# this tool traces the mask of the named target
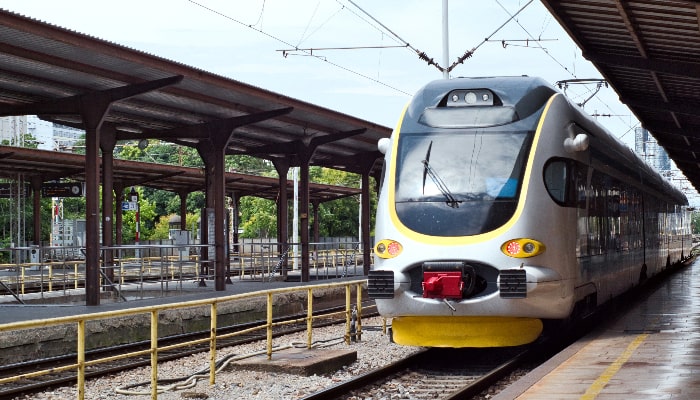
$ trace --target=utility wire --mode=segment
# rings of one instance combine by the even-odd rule
[[[560,62],[552,55],[551,55],[547,49],[542,46],[539,42],[534,43],[543,51],[554,61],[561,67],[565,70],[575,78],[577,78],[577,76],[565,66]],[[515,14],[511,14],[500,2],[499,0],[494,0],[507,14],[511,16],[509,21],[515,18],[516,15],[522,11],[524,7],[528,6],[532,1],[529,2]],[[531,39],[535,39],[533,35],[516,19],[516,23],[523,29]]]
[[[442,72],[444,71],[444,68],[442,67],[424,52],[417,49],[404,40],[394,32],[385,25],[375,18],[370,14],[360,7],[354,2],[351,0],[347,1],[357,8],[379,25],[407,47],[414,51],[418,56],[422,60],[428,63],[428,65],[433,65]]]
[[[456,66],[463,63],[467,59],[471,57],[475,51],[485,43],[489,41],[489,39],[499,31],[519,14],[527,7],[533,2],[533,0],[529,0],[526,4],[521,7],[516,13],[512,15],[509,12],[510,18],[501,25],[488,36],[480,43],[476,46],[470,50],[468,50],[447,68],[448,73],[452,71]]]
[[[544,53],[554,61],[562,68],[570,74],[575,78],[578,78],[576,74],[568,68],[566,67],[557,59],[545,48],[540,45],[539,42],[535,42],[536,45],[541,48]],[[626,134],[633,130],[638,124],[631,126],[621,117],[617,117],[621,120],[620,121],[628,126],[628,130],[622,134],[619,138],[623,138]],[[534,39],[534,37],[517,19],[516,22],[527,34],[529,37]],[[501,4],[499,0],[494,0],[506,13],[510,15],[510,12]],[[609,110],[612,111],[612,108],[606,103],[599,99],[597,100]]]
[[[261,20],[262,22],[262,17],[264,13],[266,0],[263,0],[263,3],[260,12],[258,16],[258,20],[253,24],[253,26],[258,25],[259,22],[262,26]]]
[[[191,3],[215,14],[253,30],[261,34],[286,45],[296,49],[296,46],[262,30],[257,28],[252,25],[246,24],[230,16],[199,3],[193,0],[186,0]],[[330,61],[324,58],[320,58],[306,51],[297,49],[298,50],[307,53],[307,55],[312,56],[337,68],[369,80],[408,96],[412,96],[413,95],[395,87],[366,75]]]
[[[351,13],[377,31],[383,35],[381,36],[387,36],[391,37],[391,39],[397,43],[405,44],[397,39],[397,38],[391,35],[387,35],[386,31],[383,30],[375,25],[370,21],[369,21],[361,15],[359,14],[351,8],[344,5],[339,1],[341,0],[337,0],[335,1],[343,7],[343,8]]]

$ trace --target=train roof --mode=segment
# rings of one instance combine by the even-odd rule
[[[468,90],[487,89],[496,95],[502,105],[513,107],[520,118],[524,118],[539,108],[553,95],[562,92],[540,77],[522,76],[488,77],[465,77],[435,80],[427,84],[417,92],[407,110],[405,124],[414,124],[419,121],[428,110],[444,107],[447,95],[453,91],[461,89]],[[612,160],[624,160],[627,165],[634,165],[639,172],[631,172],[634,176],[638,174],[642,184],[651,186],[662,196],[667,196],[682,204],[688,204],[686,196],[679,190],[662,177],[636,153],[613,135],[602,125],[564,95],[574,113],[578,115],[577,122],[593,136],[593,142],[599,142],[597,149],[603,151]]]
[[[503,105],[515,106],[527,95],[531,92],[544,89],[550,95],[558,91],[553,86],[542,78],[523,75],[524,76],[490,77],[461,77],[457,78],[436,80],[428,83],[414,96],[413,102],[418,103],[415,105],[425,107],[436,106],[447,93],[455,89],[488,89],[498,94]]]

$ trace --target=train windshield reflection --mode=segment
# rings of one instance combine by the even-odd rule
[[[396,201],[445,202],[477,201],[499,199],[513,199],[517,194],[525,157],[521,156],[524,146],[529,143],[527,131],[486,133],[475,131],[460,135],[435,133],[402,135],[399,145],[396,176]]]

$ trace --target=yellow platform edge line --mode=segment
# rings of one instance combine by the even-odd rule
[[[647,339],[648,334],[640,334],[632,341],[621,355],[597,378],[580,398],[580,400],[592,400],[596,398],[613,377],[629,359],[637,348]]]

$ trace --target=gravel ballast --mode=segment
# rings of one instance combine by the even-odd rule
[[[216,375],[216,383],[210,386],[207,370],[209,363],[209,353],[202,353],[178,360],[159,364],[159,379],[167,379],[190,376],[199,372],[202,376],[189,386],[179,390],[168,390],[158,395],[158,399],[165,400],[199,399],[206,400],[253,399],[263,400],[298,399],[349,379],[360,374],[402,358],[420,348],[401,346],[391,343],[388,336],[382,332],[382,319],[378,317],[363,319],[362,341],[348,345],[342,340],[345,330],[344,325],[314,329],[313,339],[330,349],[348,349],[357,351],[357,361],[331,374],[306,376],[225,368]],[[116,400],[149,398],[150,392],[149,380],[151,372],[150,366],[87,381],[85,391],[85,398],[93,400],[102,399]],[[76,386],[72,385],[49,391],[18,397],[17,400],[60,400],[76,398]],[[257,353],[265,350],[265,342],[261,342],[218,350],[217,357],[222,358],[232,354],[241,355]],[[274,339],[273,346],[280,346],[306,342],[306,333],[302,332]],[[141,382],[147,383],[144,386],[127,390],[129,395],[117,390]],[[175,383],[161,384],[166,387]]]

